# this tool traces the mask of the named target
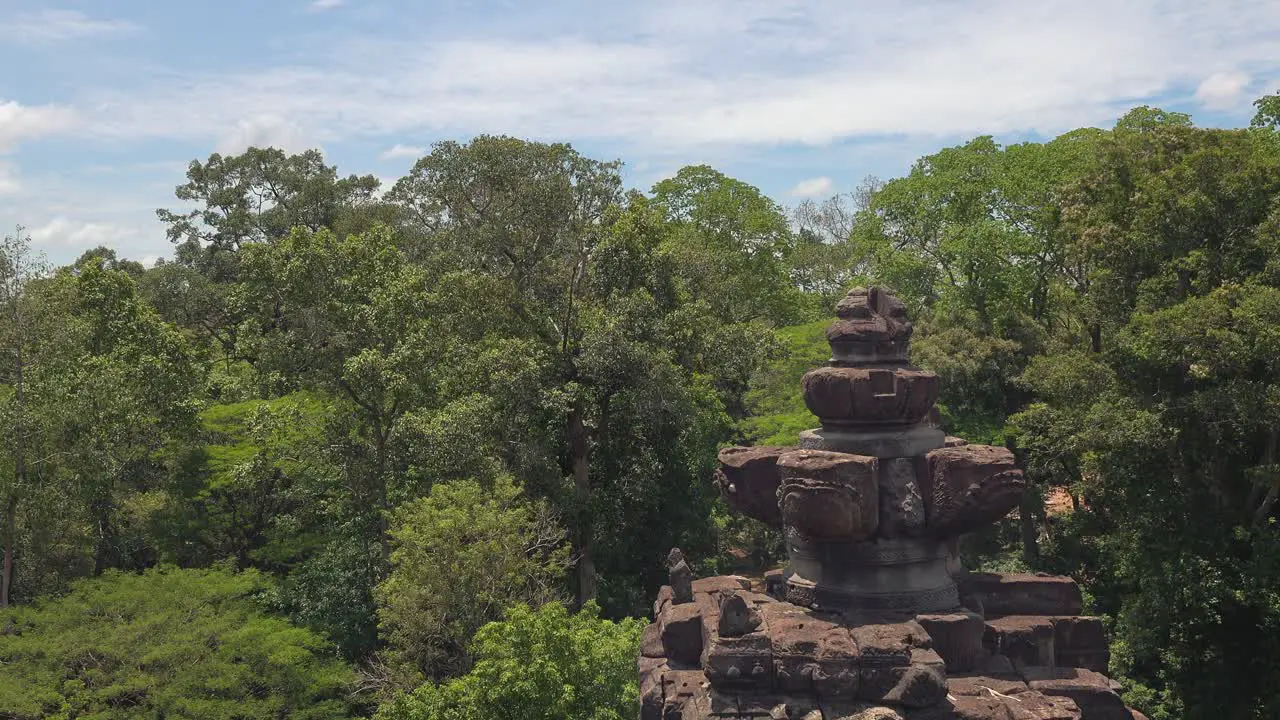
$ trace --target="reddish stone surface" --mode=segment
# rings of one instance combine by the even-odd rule
[[[960,579],[961,594],[973,593],[980,596],[986,616],[1016,615],[1069,616],[1080,615],[1083,608],[1082,597],[1078,586],[1070,577],[1022,574],[970,573]]]
[[[703,623],[702,612],[705,606],[701,603],[695,602],[668,606],[659,619],[660,627],[660,637],[666,656],[677,663],[696,665],[703,651]]]
[[[735,575],[728,576],[716,576],[696,579],[692,581],[692,588],[694,593],[717,593],[725,591],[742,590],[751,590],[751,582],[746,578]]]
[[[720,599],[717,632],[721,637],[738,637],[756,631],[762,623],[762,618],[754,603],[749,601],[746,593],[739,591],[723,593]]]
[[[659,624],[655,622],[646,626],[642,633],[641,640],[641,657],[658,658],[666,658],[665,649],[661,637],[661,628]]]
[[[1096,617],[1069,616],[1052,618],[1055,632],[1055,664],[1064,667],[1079,667],[1103,673],[1108,669],[1110,656],[1105,629],[1100,619]]]
[[[851,289],[836,305],[837,320],[827,328],[826,337],[830,343],[886,343],[907,341],[913,333],[913,326],[908,318],[905,305],[891,290],[881,287]]]
[[[805,405],[827,427],[891,424],[906,425],[914,424],[924,419],[937,400],[939,389],[937,376],[931,372],[907,367],[887,368],[821,367],[806,373],[801,380]]]
[[[1016,668],[1024,666],[1052,666],[1055,662],[1055,632],[1052,618],[1040,616],[1007,616],[987,620],[984,643],[990,652],[1008,657]]]
[[[851,627],[850,634],[860,653],[863,667],[887,667],[908,665],[911,660],[911,651],[916,648],[925,649],[931,647],[931,639],[920,624],[914,621],[904,623],[868,624]]]
[[[1025,488],[1025,481],[1020,470],[1016,468],[1013,455],[1007,448],[967,444],[958,446],[939,448],[928,453],[930,495],[927,499],[927,511],[930,532],[939,537],[955,536],[978,529],[999,520],[1017,506]]]
[[[641,720],[724,718],[830,718],[873,717],[918,720],[925,718],[1013,718],[1017,720],[1125,720],[1131,717],[1107,677],[1080,667],[1053,667],[1059,636],[1088,649],[1102,637],[1095,618],[1068,616],[1002,616],[984,620],[970,612],[925,615],[908,622],[860,624],[836,614],[816,612],[744,589],[750,583],[739,576],[693,580],[695,602],[665,605],[662,616],[644,631],[639,662]],[[987,646],[974,663],[981,672],[947,674],[945,651],[967,644],[974,622],[981,622]],[[742,617],[758,616],[758,627],[738,637],[721,635],[721,603],[743,605]],[[987,580],[998,585],[1026,583],[1025,575]],[[658,649],[668,657],[652,657]]]
[[[778,505],[777,490],[780,481],[776,465],[779,456],[790,449],[781,447],[732,447],[721,450],[718,455],[720,467],[715,476],[716,486],[730,507],[736,511],[775,527],[782,527],[782,516]]]
[[[974,669],[984,652],[983,638],[985,631],[985,624],[982,616],[970,611],[963,610],[952,613],[920,615],[916,619],[933,640],[933,646],[946,662],[947,672],[957,673],[968,672]]]
[[[1058,697],[1047,695],[1037,691],[1031,690],[1015,696],[1016,700],[1009,703],[1008,707],[1013,712],[1014,720],[1090,720],[1080,707],[1071,699],[1067,697]]]
[[[1027,667],[1021,672],[1031,689],[1047,695],[1070,698],[1078,705],[1085,720],[1132,720],[1133,717],[1111,685],[1111,681],[1105,675],[1085,669],[1077,668]]]
[[[1013,675],[992,676],[973,674],[971,675],[957,675],[948,677],[948,689],[950,694],[956,696],[986,696],[1013,695],[1029,690],[1028,686],[1021,676]]]
[[[638,659],[640,707],[640,720],[661,720],[665,701],[663,685],[663,676],[669,668],[666,660],[642,657]]]
[[[780,503],[784,524],[805,537],[820,540],[861,540],[873,537],[878,527],[879,513],[877,473],[877,460],[871,457],[817,450],[794,450],[780,456],[777,465],[781,478]]]

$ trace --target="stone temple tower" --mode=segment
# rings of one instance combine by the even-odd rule
[[[735,447],[720,451],[716,484],[731,508],[782,530],[790,563],[766,576],[762,589],[735,575],[695,579],[679,550],[671,554],[672,581],[659,592],[638,660],[642,720],[699,720],[706,718],[818,720],[967,719],[1036,720],[1128,720],[1142,716],[1124,706],[1105,672],[1110,654],[1100,620],[1083,616],[1080,590],[1069,577],[965,573],[958,559],[958,537],[998,520],[1017,506],[1026,483],[1009,450],[945,436],[932,420],[939,389],[937,376],[908,364],[912,327],[903,303],[887,288],[853,289],[836,307],[837,318],[826,331],[833,355],[828,365],[808,372],[801,383],[805,402],[822,427],[800,433],[797,447]]]

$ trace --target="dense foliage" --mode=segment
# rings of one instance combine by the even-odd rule
[[[182,570],[169,567],[133,574],[110,570],[100,577],[75,581],[69,593],[9,611],[0,630],[0,716],[17,720],[41,718],[182,718],[191,720],[296,718],[314,720],[352,717],[348,694],[354,679],[352,670],[335,657],[331,645],[315,634],[264,612],[252,597],[266,586],[263,578],[253,570],[238,574],[216,569]]]
[[[643,622],[629,618],[616,623],[600,618],[594,602],[571,614],[560,603],[550,603],[535,611],[522,604],[510,608],[502,621],[487,624],[478,630],[470,648],[477,661],[469,673],[440,685],[427,683],[383,706],[377,720],[558,720],[565,717],[586,720],[624,720],[635,716],[639,705],[635,664]]]
[[[393,660],[437,680],[458,673],[469,665],[467,646],[473,636],[487,622],[500,619],[504,610],[522,602],[540,605],[557,600],[557,585],[568,567],[565,533],[545,503],[524,503],[512,478],[503,475],[484,485],[466,478],[435,486],[428,496],[399,507],[391,533],[395,548],[391,555],[392,571],[377,589],[381,621]]]
[[[942,418],[948,432],[1013,448],[1034,484],[1014,518],[965,542],[966,563],[1073,574],[1114,633],[1114,668],[1130,703],[1158,719],[1280,715],[1280,527],[1280,96],[1266,97],[1250,129],[1198,129],[1182,114],[1137,107],[1110,129],[1079,129],[1047,142],[1003,146],[986,136],[921,158],[907,175],[787,210],[749,185],[706,166],[686,167],[644,193],[623,188],[619,163],[588,158],[567,145],[488,136],[436,145],[388,189],[372,176],[342,176],[318,153],[260,149],[193,162],[177,192],[183,211],[160,210],[175,256],[148,269],[99,247],[62,269],[45,267],[20,232],[0,246],[0,582],[0,717],[220,716],[220,703],[251,695],[246,716],[328,717],[380,709],[384,718],[625,717],[632,708],[637,617],[646,615],[671,545],[683,547],[699,573],[768,567],[782,559],[778,533],[726,511],[707,482],[723,444],[786,443],[817,422],[800,401],[799,376],[828,357],[822,332],[833,301],[854,283],[892,285],[918,318],[913,359],[943,377]],[[110,637],[93,623],[112,618],[138,630]],[[70,617],[88,612],[87,631],[72,633]]]

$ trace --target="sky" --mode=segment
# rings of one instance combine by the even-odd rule
[[[148,263],[172,253],[155,209],[184,207],[173,195],[191,161],[256,145],[296,151],[319,147],[342,174],[373,173],[390,185],[437,141],[493,133],[568,143],[594,159],[623,161],[627,185],[645,190],[685,165],[706,163],[763,191],[785,205],[851,190],[868,174],[884,179],[903,175],[916,158],[987,133],[1003,143],[1045,139],[1081,126],[1109,127],[1131,107],[1146,104],[1189,113],[1201,126],[1247,126],[1256,98],[1280,90],[1280,3],[1273,0],[705,0],[592,1],[452,0],[94,0],[0,0],[0,226],[22,226],[49,260],[60,265],[101,244]]]

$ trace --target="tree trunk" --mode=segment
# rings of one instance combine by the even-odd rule
[[[1043,498],[1031,482],[1031,478],[1027,478],[1027,486],[1019,503],[1019,525],[1022,550],[1022,559],[1029,569],[1035,570],[1039,563],[1038,536],[1037,519],[1044,513],[1044,503]],[[1018,467],[1026,467],[1025,452],[1014,443],[1012,439],[1007,439],[1005,445],[1013,454]]]
[[[10,598],[14,569],[14,547],[16,540],[16,520],[17,498],[16,494],[10,494],[5,504],[3,526],[4,538],[3,563],[2,574],[0,574],[0,608],[7,608],[10,604]]]
[[[16,514],[19,497],[18,489],[26,486],[28,480],[25,453],[25,408],[24,357],[20,341],[15,349],[15,381],[16,421],[13,432],[14,478],[15,489],[10,492],[6,502],[4,514],[4,546],[2,576],[0,576],[0,607],[9,607],[13,582],[15,546],[17,538],[16,525]],[[13,319],[16,327],[19,320],[15,304],[13,312]]]
[[[388,431],[384,432],[383,423],[380,421],[375,424],[375,469],[374,488],[377,518],[377,526],[380,546],[381,564],[378,575],[380,579],[386,579],[390,571],[389,506],[386,478]]]
[[[100,516],[97,519],[97,539],[95,543],[93,558],[93,576],[100,576],[107,569],[109,546],[109,521]]]
[[[572,473],[578,497],[578,521],[575,536],[576,543],[578,587],[577,592],[577,602],[580,607],[596,597],[597,589],[596,569],[591,554],[592,525],[589,507],[590,493],[589,462],[589,438],[581,405],[576,403],[570,413],[568,430],[572,460]]]
[[[1029,569],[1034,570],[1038,567],[1039,561],[1037,517],[1039,513],[1036,507],[1037,493],[1028,491],[1024,493],[1019,508],[1020,533],[1022,548],[1022,559]]]

